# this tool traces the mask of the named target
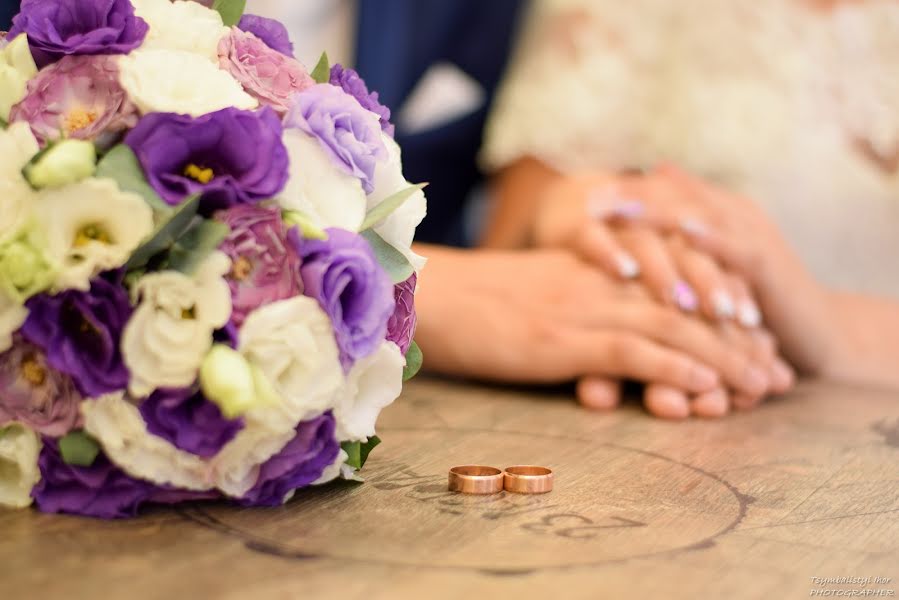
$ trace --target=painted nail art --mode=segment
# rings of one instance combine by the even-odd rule
[[[638,276],[640,272],[640,267],[636,260],[629,255],[622,252],[615,257],[616,266],[620,276],[626,279],[632,279]]]
[[[677,306],[683,310],[690,312],[695,311],[698,306],[698,299],[692,288],[685,281],[679,281],[674,285],[672,296]]]
[[[716,290],[712,296],[712,303],[716,316],[721,319],[729,319],[734,317],[736,313],[735,303],[731,295],[727,292],[723,290]]]
[[[738,321],[744,326],[748,328],[755,328],[761,325],[762,316],[756,305],[752,301],[748,301],[741,303],[738,313]]]

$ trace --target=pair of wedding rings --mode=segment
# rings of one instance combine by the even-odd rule
[[[523,465],[509,467],[502,471],[493,467],[477,465],[454,466],[449,472],[449,490],[466,494],[494,494],[503,491],[525,494],[540,494],[550,492],[553,487],[553,472],[548,468],[540,466]]]

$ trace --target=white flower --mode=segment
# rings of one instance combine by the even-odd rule
[[[22,34],[13,39],[6,47],[0,48],[0,120],[9,121],[11,108],[25,97],[27,88],[27,83],[38,71],[30,51],[26,34]]]
[[[259,103],[246,93],[236,79],[202,56],[190,52],[171,50],[138,50],[119,58],[120,82],[130,98],[142,113],[155,112],[169,112],[198,116],[232,106],[241,109],[255,109]]]
[[[344,378],[331,323],[316,301],[307,297],[299,296],[264,306],[250,313],[240,330],[240,351],[253,364],[259,367],[277,392],[284,400],[293,425],[319,414],[332,406],[335,394],[341,386]]]
[[[32,501],[30,494],[33,487],[40,479],[40,473],[38,465],[38,459],[41,447],[40,439],[35,432],[19,424],[13,424],[5,428],[0,428],[0,506],[6,506],[16,508],[23,508],[29,506]]]
[[[123,265],[143,239],[151,233],[153,228],[153,212],[139,195],[120,190],[114,181],[107,179],[88,179],[63,187],[42,190],[35,201],[34,214],[39,217],[38,225],[44,234],[50,259],[60,266],[53,285],[55,289],[89,289],[89,281],[96,273]]]
[[[411,247],[416,229],[426,215],[427,209],[425,194],[421,191],[417,191],[380,224],[375,227],[374,231],[406,257],[418,273],[424,266],[427,259],[411,251]],[[392,195],[413,185],[403,177],[400,148],[391,137],[381,134],[388,151],[388,160],[377,163],[374,179],[374,191],[367,198],[367,210],[370,210]]]
[[[285,188],[277,199],[282,209],[300,211],[311,220],[312,224],[321,229],[335,227],[355,232],[359,230],[366,214],[366,199],[360,180],[336,168],[316,139],[298,130],[286,129],[282,137],[290,158],[289,178]]]
[[[257,482],[259,471],[259,466],[283,449],[296,435],[295,428],[284,423],[285,427],[271,428],[268,423],[257,421],[252,412],[245,416],[245,426],[211,461],[211,476],[220,490],[231,497],[241,497]]]
[[[12,336],[24,323],[28,315],[28,310],[23,306],[11,298],[4,292],[0,290],[0,353],[4,352],[12,346]]]
[[[343,441],[363,441],[375,434],[375,424],[382,409],[390,404],[400,395],[402,388],[402,377],[405,359],[397,345],[392,342],[384,342],[374,353],[356,362],[349,375],[345,386],[338,395],[334,410],[336,422],[336,438]]]
[[[39,150],[39,146],[27,122],[17,122],[9,125],[6,130],[0,129],[0,173],[0,181],[15,182],[27,185],[21,173],[22,169]]]
[[[150,27],[149,31],[140,49],[160,49],[188,51],[204,57],[211,61],[217,61],[217,50],[219,42],[229,32],[229,28],[225,27],[219,13],[196,2],[179,0],[174,2],[167,0],[132,0],[136,15],[144,19]]]
[[[190,490],[208,490],[214,487],[207,464],[202,458],[179,449],[166,440],[147,431],[146,424],[137,407],[124,399],[121,393],[102,396],[82,403],[81,410],[85,420],[85,430],[99,442],[108,458],[131,476],[161,485],[170,485]]]
[[[310,485],[321,485],[332,481],[341,476],[342,468],[348,458],[347,452],[341,449],[338,454],[334,462],[325,469],[320,477]]]
[[[222,252],[212,252],[197,269],[192,277],[172,270],[147,274],[139,280],[132,291],[139,304],[124,330],[122,341],[123,358],[131,373],[130,392],[134,397],[143,397],[160,387],[186,387],[195,381],[200,364],[212,345],[212,332],[226,324],[231,312],[231,298],[228,286],[223,277],[230,270],[230,261]]]

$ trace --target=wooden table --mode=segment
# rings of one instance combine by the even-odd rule
[[[216,504],[155,510],[133,521],[106,522],[25,511],[0,511],[0,598],[258,599],[263,598],[338,598],[544,597],[553,600],[576,598],[809,598],[812,590],[849,590],[861,585],[815,585],[811,577],[872,577],[868,589],[899,591],[899,395],[807,382],[787,398],[770,402],[758,411],[717,421],[663,422],[647,417],[635,404],[606,415],[577,409],[570,397],[423,380],[410,384],[402,399],[385,412],[378,431],[384,440],[366,467],[367,484],[339,484],[300,493],[287,506],[275,509],[241,509]],[[557,470],[556,489],[550,495],[467,497],[446,492],[446,472],[450,466],[473,462],[503,467],[515,463],[545,464]]]

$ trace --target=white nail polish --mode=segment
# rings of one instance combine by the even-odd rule
[[[705,235],[707,232],[707,228],[704,223],[697,219],[693,218],[686,218],[680,224],[681,230],[686,234],[699,237]]]
[[[617,269],[621,277],[627,279],[632,279],[638,276],[640,272],[640,267],[636,260],[626,254],[618,254],[615,259]]]
[[[734,301],[728,292],[722,290],[718,290],[713,293],[712,300],[714,311],[719,318],[726,319],[733,318],[736,312]]]
[[[740,323],[747,328],[755,328],[761,326],[762,317],[758,308],[751,302],[743,302],[740,307],[738,317]]]

